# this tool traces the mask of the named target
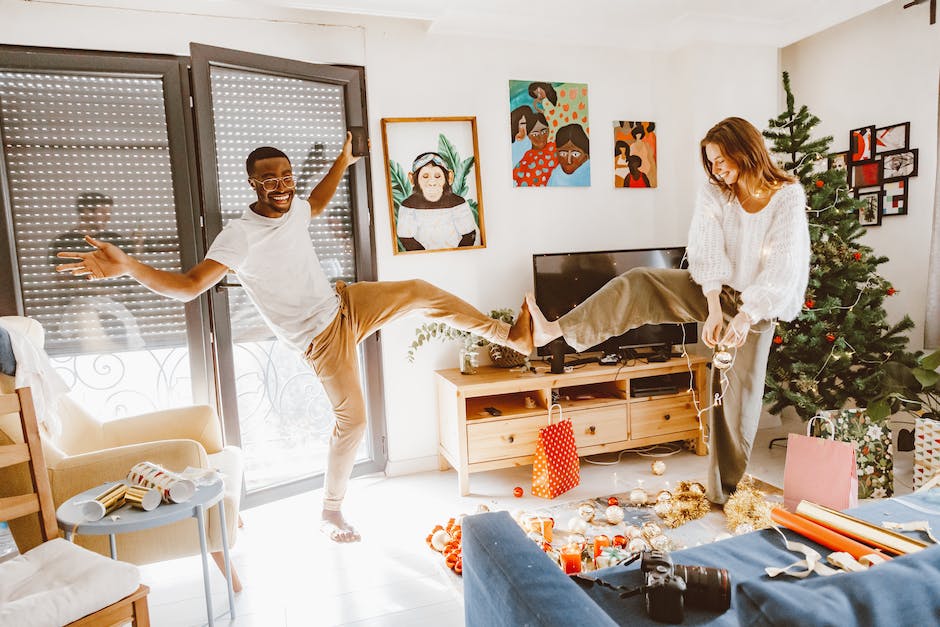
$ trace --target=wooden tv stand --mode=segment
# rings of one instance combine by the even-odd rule
[[[690,384],[699,407],[707,407],[707,358],[691,356],[691,378],[689,360],[683,357],[659,363],[638,363],[629,366],[590,364],[562,374],[517,372],[495,367],[481,367],[476,375],[462,375],[458,369],[438,370],[439,438],[439,458],[441,471],[453,466],[458,471],[460,495],[469,495],[469,473],[532,464],[539,429],[548,424],[548,410],[554,389],[566,418],[572,420],[579,456],[623,450],[680,440],[695,440],[695,453],[705,455],[707,451]],[[631,388],[641,389],[651,376],[676,375],[676,390],[658,390],[655,395],[631,396]],[[500,415],[493,415],[485,408],[495,408]]]

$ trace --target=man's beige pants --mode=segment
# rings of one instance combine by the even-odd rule
[[[644,324],[702,322],[708,315],[707,301],[700,286],[694,282],[687,270],[652,268],[636,268],[613,279],[579,306],[558,320],[565,339],[575,350],[585,350],[607,339]],[[723,387],[721,404],[713,407],[709,413],[709,466],[706,484],[708,499],[723,504],[745,473],[760,417],[768,356],[773,334],[773,324],[764,320],[752,328],[745,343],[737,349],[730,349],[735,358],[732,367],[725,371],[727,381]],[[720,300],[726,323],[736,314],[740,303],[740,294],[729,287],[723,287]],[[720,389],[719,371],[715,368],[712,389],[716,391]],[[704,407],[714,399],[698,399]]]
[[[359,375],[358,344],[385,324],[411,313],[418,313],[458,329],[468,331],[497,344],[505,344],[511,327],[508,323],[491,318],[457,297],[421,279],[397,282],[360,282],[349,285],[337,282],[336,288],[340,301],[339,311],[328,327],[314,338],[304,356],[322,382],[335,414],[335,422],[330,441],[324,485],[324,509],[340,510],[355,460],[355,455],[367,427],[367,414]]]

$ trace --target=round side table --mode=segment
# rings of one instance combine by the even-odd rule
[[[66,533],[66,539],[71,541],[74,534],[91,535],[109,535],[111,559],[117,559],[115,534],[150,529],[193,517],[197,520],[201,554],[208,623],[210,627],[214,625],[209,578],[208,555],[205,527],[205,509],[217,504],[219,517],[229,604],[230,618],[235,619],[234,593],[232,586],[231,569],[223,497],[223,484],[221,480],[208,485],[199,486],[190,500],[184,503],[162,503],[156,508],[148,512],[125,505],[97,521],[86,521],[79,506],[120,482],[109,482],[75,495],[63,503],[56,511],[58,526]]]

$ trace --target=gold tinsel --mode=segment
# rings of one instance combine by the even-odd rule
[[[765,494],[756,487],[752,476],[746,475],[738,485],[735,492],[728,500],[724,506],[724,510],[727,520],[727,528],[733,532],[743,527],[755,530],[771,527],[773,523],[770,514],[772,508],[780,507],[780,505],[766,501]]]
[[[672,492],[672,497],[668,502],[657,505],[654,509],[667,526],[675,528],[687,522],[701,518],[711,510],[711,504],[706,497],[702,485],[696,482],[680,481]]]

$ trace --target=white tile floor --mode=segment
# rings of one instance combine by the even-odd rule
[[[474,512],[479,504],[506,509],[537,509],[547,502],[529,495],[517,500],[511,496],[514,485],[529,486],[531,466],[471,475],[471,497],[458,496],[455,472],[432,472],[394,478],[368,477],[352,481],[346,514],[364,534],[362,543],[342,546],[330,542],[318,532],[319,491],[242,512],[244,524],[232,554],[245,588],[236,598],[236,620],[229,618],[223,577],[210,563],[216,625],[265,627],[349,625],[376,627],[463,626],[463,599],[451,573],[443,567],[441,557],[426,547],[425,537],[435,524],[444,524],[449,516]],[[152,623],[155,627],[205,625],[207,621],[199,557],[194,557],[142,567],[143,580],[151,587],[150,603]],[[581,485],[564,496],[565,500],[623,491],[641,477],[646,488],[657,489],[661,482],[703,478],[707,458],[685,452],[666,458],[667,472],[663,477],[653,477],[649,470],[650,459],[630,453],[614,466],[582,464]],[[782,486],[785,448],[768,449],[769,439],[803,428],[797,418],[777,428],[759,430],[749,471],[767,482]],[[896,454],[897,492],[910,492],[911,453]]]

